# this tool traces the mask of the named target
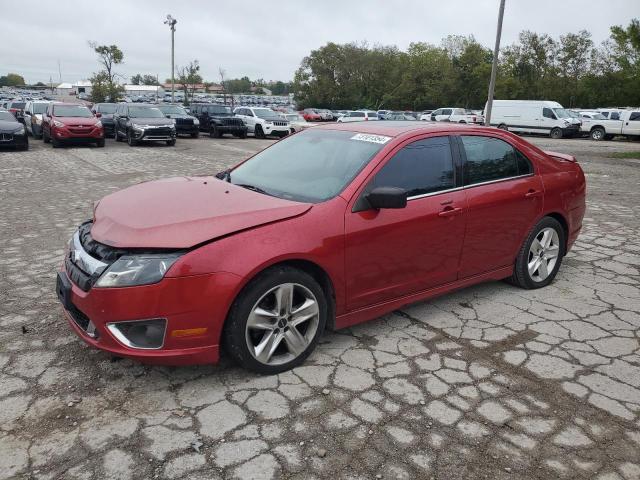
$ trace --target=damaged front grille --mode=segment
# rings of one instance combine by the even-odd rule
[[[114,247],[97,242],[91,236],[92,221],[87,221],[80,226],[78,231],[81,245],[88,254],[97,259],[103,262],[110,264],[114,262],[123,255],[131,252],[131,250]]]

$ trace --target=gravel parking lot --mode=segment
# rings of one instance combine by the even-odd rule
[[[91,215],[93,202],[111,191],[142,181],[170,176],[209,174],[221,170],[270,143],[253,139],[203,139],[179,139],[176,147],[154,146],[131,147],[108,140],[105,148],[83,147],[56,149],[33,140],[29,152],[0,152],[0,478],[74,479],[359,478],[438,479],[485,478],[497,479],[556,478],[639,479],[640,467],[640,159],[607,159],[610,152],[640,150],[640,143],[532,138],[533,142],[545,148],[576,155],[588,176],[588,208],[583,232],[552,285],[537,291],[524,291],[498,281],[412,306],[354,328],[325,335],[319,347],[303,367],[274,377],[259,377],[223,361],[219,366],[180,368],[152,367],[113,358],[85,346],[68,328],[54,293],[55,275],[66,243],[76,226]]]

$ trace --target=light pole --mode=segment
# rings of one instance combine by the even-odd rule
[[[490,122],[491,116],[493,99],[495,87],[495,83],[497,70],[501,36],[505,4],[505,0],[500,0],[498,21],[492,66],[487,103],[485,114],[485,126],[490,126]]]
[[[174,103],[174,93],[175,89],[174,72],[174,42],[175,26],[177,22],[171,15],[167,15],[164,24],[170,25],[171,33],[171,86],[172,84],[171,91],[171,102]]]

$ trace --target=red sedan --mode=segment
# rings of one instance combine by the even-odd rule
[[[94,143],[99,147],[105,147],[104,129],[102,123],[85,105],[56,102],[49,104],[46,111],[43,115],[42,132],[44,143],[52,142],[53,147],[58,147],[65,143],[75,142]]]
[[[309,122],[318,122],[322,121],[322,116],[314,110],[309,108],[304,110],[298,113],[302,115],[305,120]]]
[[[342,328],[361,323],[411,303],[484,281],[506,279],[525,289],[541,288],[552,282],[566,253],[579,235],[585,210],[585,177],[573,156],[543,151],[511,133],[497,129],[453,124],[421,124],[417,122],[361,122],[308,129],[276,143],[237,166],[214,177],[173,178],[136,185],[101,199],[92,218],[73,235],[56,288],[71,326],[85,342],[116,355],[155,363],[182,364],[217,362],[221,346],[244,367],[263,373],[280,372],[300,364],[311,353],[325,329]]]

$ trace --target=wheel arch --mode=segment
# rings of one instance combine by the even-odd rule
[[[602,129],[605,133],[606,134],[606,130],[604,126],[600,125],[593,125],[590,130],[590,132],[591,132],[596,129]]]
[[[565,255],[567,250],[567,244],[569,236],[569,227],[568,222],[564,215],[558,212],[547,212],[544,216],[552,218],[558,221],[561,225],[563,229],[564,233],[564,249]]]

